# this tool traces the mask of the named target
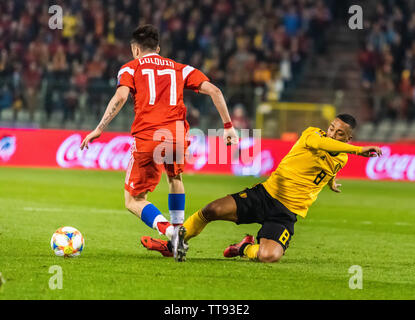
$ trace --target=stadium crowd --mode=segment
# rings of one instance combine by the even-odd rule
[[[367,19],[365,27],[368,31],[358,58],[362,71],[362,85],[368,93],[369,100],[367,116],[368,120],[378,123],[385,119],[394,120],[415,120],[415,3],[411,1],[377,1],[375,8]]]
[[[20,110],[27,109],[32,119],[36,108],[44,108],[48,117],[59,108],[64,114],[63,121],[74,118],[75,109],[84,114],[101,115],[116,84],[116,77],[119,67],[131,59],[129,41],[132,30],[139,24],[150,23],[158,27],[161,35],[161,55],[192,65],[203,70],[212,81],[223,89],[231,109],[235,107],[234,117],[239,117],[242,125],[251,126],[246,117],[252,116],[254,112],[254,97],[278,99],[285,87],[294,86],[310,50],[325,51],[324,32],[331,18],[330,10],[323,0],[183,0],[179,1],[165,0],[152,1],[140,0],[64,0],[49,1],[37,0],[16,0],[0,2],[0,118],[2,109],[13,108],[16,119]],[[49,29],[48,23],[52,14],[48,13],[49,6],[57,4],[63,8],[63,30]],[[204,106],[203,98],[190,96],[188,103],[192,120],[196,123],[201,114],[210,114]]]

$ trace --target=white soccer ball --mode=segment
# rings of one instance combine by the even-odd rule
[[[83,237],[81,233],[76,229],[72,227],[66,226],[67,227],[62,227],[57,230],[52,236],[51,241],[51,247],[54,252],[56,256],[70,257],[74,257],[80,255],[85,246],[85,242]]]

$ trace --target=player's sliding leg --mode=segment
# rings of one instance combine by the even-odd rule
[[[232,245],[225,249],[224,254],[225,257],[234,257],[239,256],[262,262],[278,262],[284,254],[285,250],[288,248],[290,240],[293,234],[293,229],[294,221],[288,221],[281,216],[280,221],[276,221],[279,216],[275,213],[280,211],[276,211],[272,216],[270,215],[266,216],[266,220],[261,222],[262,226],[258,233],[257,239],[259,240],[259,244],[254,244],[254,238],[251,236],[246,236],[240,243]]]
[[[259,244],[255,244],[253,236],[247,235],[240,243],[232,245],[225,249],[224,256],[229,258],[239,256],[246,257],[252,260],[269,263],[272,262],[278,262],[284,254],[284,250],[282,246],[277,242],[271,239],[261,238]]]
[[[209,222],[217,220],[222,220],[226,221],[237,222],[237,208],[235,200],[231,196],[227,196],[216,200],[210,203],[202,209],[195,213],[185,221],[184,226],[186,230],[186,234],[184,239],[187,243],[187,241],[201,233],[201,232]]]
[[[255,244],[254,240],[252,236],[246,236],[239,244],[233,245],[227,248],[224,253],[225,257],[241,256],[245,256],[251,259],[263,262],[275,262],[279,261],[289,244],[291,238],[294,233],[294,224],[297,220],[295,215],[289,211],[279,202],[268,195],[261,183],[253,187],[212,202],[196,214],[189,218],[184,224],[188,232],[185,239],[187,240],[195,236],[201,232],[208,222],[216,220],[222,220],[231,221],[240,224],[260,223],[262,226],[258,233],[259,244]]]
[[[148,226],[156,230],[161,234],[166,235],[170,240],[174,230],[172,225],[168,221],[162,214],[157,207],[147,200],[147,192],[140,193],[136,196],[132,196],[129,192],[125,190],[125,205],[127,209],[139,218]]]

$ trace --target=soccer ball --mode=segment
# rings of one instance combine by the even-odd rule
[[[52,236],[51,241],[51,247],[54,252],[56,256],[70,257],[74,257],[80,255],[85,245],[84,239],[81,233],[76,229],[72,227],[66,226],[67,227],[62,227],[57,230]]]

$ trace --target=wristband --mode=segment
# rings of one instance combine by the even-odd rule
[[[232,128],[233,127],[232,122],[226,122],[228,123],[224,123],[224,128],[227,129]]]

